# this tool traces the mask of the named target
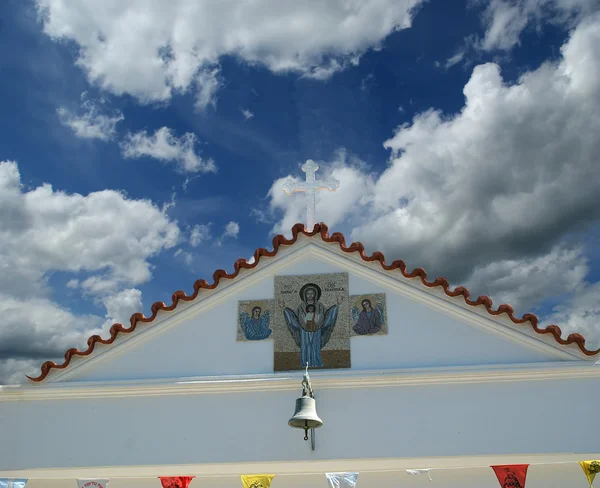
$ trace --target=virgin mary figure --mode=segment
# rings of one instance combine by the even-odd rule
[[[301,366],[319,367],[323,366],[321,354],[321,349],[326,345],[330,338],[338,316],[339,302],[326,309],[324,305],[320,302],[321,290],[319,286],[313,283],[307,283],[299,291],[301,302],[296,310],[283,306],[283,313],[287,326],[300,350]]]

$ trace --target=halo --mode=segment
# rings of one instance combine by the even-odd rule
[[[248,316],[252,317],[252,309],[256,307],[260,307],[261,309],[261,316],[268,308],[264,302],[265,301],[251,301],[245,305],[243,309],[248,315]]]
[[[308,283],[304,285],[303,285],[299,292],[300,299],[304,302],[305,300],[304,296],[307,288],[311,288],[315,289],[316,295],[316,301],[320,300],[321,294],[321,289],[317,284],[313,283]]]
[[[371,295],[360,295],[360,296],[356,298],[353,302],[353,304],[359,311],[362,310],[362,302],[365,300],[369,300],[371,304],[372,308],[376,308],[377,300]]]

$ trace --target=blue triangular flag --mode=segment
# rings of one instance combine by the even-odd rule
[[[26,482],[27,484],[28,479],[18,479],[0,478],[0,488],[25,488]]]

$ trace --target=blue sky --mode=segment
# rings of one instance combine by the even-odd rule
[[[279,188],[287,175],[301,177],[300,165],[309,158],[319,162],[321,176],[334,175],[343,185],[337,193],[319,195],[317,218],[353,240],[426,271],[513,305],[519,313],[533,311],[569,332],[583,332],[591,348],[600,346],[599,190],[600,22],[597,4],[586,0],[429,0],[283,3],[265,0],[249,8],[247,2],[235,2],[225,9],[208,2],[175,1],[168,12],[160,2],[71,0],[7,1],[0,3],[0,100],[1,259],[6,263],[0,286],[4,320],[0,324],[0,383],[16,381],[73,345],[81,348],[91,333],[99,332],[160,300],[166,302],[177,288],[190,292],[194,281],[247,257],[302,218],[302,197],[285,197]]]

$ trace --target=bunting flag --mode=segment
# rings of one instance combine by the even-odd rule
[[[337,472],[333,473],[325,473],[328,483],[330,488],[355,488],[357,481],[358,476],[358,472]]]
[[[109,481],[108,479],[77,479],[78,488],[106,488]]]
[[[520,465],[505,465],[491,466],[495,473],[502,488],[525,488],[526,477],[529,464],[524,464]]]
[[[593,488],[592,484],[596,475],[596,474],[600,473],[600,460],[591,460],[587,461],[581,461],[579,462],[586,476],[590,486],[590,488]]]
[[[433,481],[432,480],[430,472],[433,468],[428,468],[424,469],[407,469],[406,472],[410,475],[417,475],[425,473],[428,475],[429,481]]]
[[[24,488],[28,480],[29,479],[16,479],[0,478],[0,488]]]
[[[241,480],[244,488],[269,488],[273,479],[275,475],[273,474],[261,474],[257,475],[241,475]]]
[[[181,476],[177,477],[159,477],[163,488],[188,488],[189,485],[194,476]]]

